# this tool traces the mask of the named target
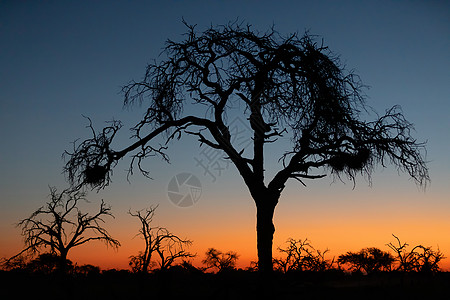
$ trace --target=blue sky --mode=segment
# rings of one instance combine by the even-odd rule
[[[127,142],[127,129],[136,123],[144,111],[137,109],[123,111],[120,88],[130,80],[142,78],[146,64],[157,57],[167,39],[180,40],[185,29],[181,18],[203,30],[212,24],[223,24],[238,18],[263,31],[274,25],[283,34],[308,31],[323,38],[332,51],[338,54],[349,69],[355,69],[367,86],[368,104],[380,112],[396,104],[400,104],[407,119],[415,124],[418,141],[428,141],[427,146],[431,183],[426,192],[419,191],[406,175],[397,176],[395,169],[378,170],[374,177],[373,186],[368,189],[366,181],[358,181],[358,189],[352,190],[352,184],[331,183],[331,179],[310,183],[307,190],[297,185],[290,185],[277,211],[281,216],[298,208],[299,215],[278,219],[280,225],[309,218],[300,214],[309,208],[313,212],[327,206],[361,215],[393,201],[391,196],[394,192],[400,204],[424,212],[415,219],[436,214],[443,221],[427,229],[432,231],[450,228],[449,171],[450,133],[450,100],[450,5],[445,1],[282,1],[0,1],[0,249],[0,256],[11,254],[7,244],[20,245],[20,238],[8,235],[20,233],[12,224],[43,204],[49,191],[48,184],[62,189],[67,186],[64,180],[61,155],[75,139],[88,137],[87,123],[82,114],[91,117],[97,129],[113,117],[125,122],[120,142]],[[182,231],[184,227],[173,221],[182,219],[189,223],[219,213],[223,216],[223,227],[227,226],[225,219],[231,216],[248,220],[246,231],[254,232],[254,210],[251,200],[242,202],[249,194],[231,165],[214,183],[196,166],[194,158],[201,153],[196,143],[187,139],[171,146],[172,164],[167,165],[157,160],[147,162],[155,180],[150,181],[137,174],[129,185],[126,180],[126,160],[115,169],[112,186],[98,194],[91,193],[93,199],[104,198],[119,215],[111,226],[117,231],[127,219],[124,210],[139,209],[154,203],[160,203],[160,220]],[[198,207],[180,211],[168,202],[165,189],[171,177],[182,171],[195,172],[202,182],[204,191]],[[363,206],[349,199],[374,199]],[[346,199],[336,203],[330,200],[336,193]],[[215,197],[222,199],[225,195],[232,200],[227,202],[211,199]],[[198,233],[205,223],[190,228]],[[404,214],[404,209],[396,207],[399,215]],[[391,232],[384,233],[388,243]],[[300,201],[292,200],[302,194]],[[380,218],[388,218],[380,211]],[[429,241],[435,244],[445,241]]]

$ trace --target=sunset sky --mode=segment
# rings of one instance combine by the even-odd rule
[[[307,239],[318,249],[330,249],[329,258],[366,247],[376,247],[388,251],[387,243],[394,242],[393,234],[411,245],[423,244],[440,250],[450,258],[450,38],[450,3],[443,1],[256,1],[0,1],[0,257],[8,257],[20,251],[23,244],[17,223],[48,201],[49,185],[62,190],[68,186],[62,173],[64,150],[71,150],[73,140],[90,137],[85,116],[91,117],[97,129],[113,118],[124,122],[118,145],[121,149],[128,141],[128,129],[139,121],[145,109],[122,110],[121,87],[131,80],[142,78],[147,64],[158,57],[167,39],[180,41],[185,30],[182,18],[202,31],[211,25],[224,24],[239,18],[262,32],[273,26],[282,34],[307,31],[320,37],[333,52],[338,54],[348,69],[354,69],[370,88],[366,91],[368,104],[380,113],[397,104],[402,107],[405,117],[416,126],[414,134],[418,141],[427,141],[427,158],[431,181],[425,190],[418,188],[410,178],[390,166],[376,168],[371,184],[359,177],[354,188],[352,182],[333,181],[332,177],[307,182],[306,188],[296,182],[289,182],[275,211],[274,255],[288,238]],[[154,223],[194,242],[190,250],[199,256],[193,261],[198,265],[209,247],[240,253],[239,267],[247,267],[256,257],[255,205],[233,164],[220,173],[206,174],[195,162],[203,155],[195,139],[185,138],[170,145],[171,164],[164,163],[158,158],[145,161],[153,181],[136,173],[128,183],[125,174],[130,160],[124,160],[115,168],[112,185],[99,192],[91,191],[83,208],[94,213],[103,198],[111,207],[116,219],[108,219],[106,229],[123,244],[116,252],[97,242],[69,251],[69,259],[80,264],[89,263],[106,268],[128,268],[128,257],[142,249],[143,241],[136,237],[140,224],[125,212],[159,204]],[[194,174],[201,182],[202,192],[197,204],[186,208],[176,207],[168,198],[167,188],[172,177],[183,172]],[[268,164],[267,175],[274,174],[280,166]],[[450,259],[445,259],[443,266],[450,271]]]

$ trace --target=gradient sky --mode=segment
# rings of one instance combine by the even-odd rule
[[[125,121],[120,142],[127,142],[128,129],[139,120],[143,110],[122,111],[120,88],[130,80],[141,78],[148,62],[157,57],[167,39],[180,40],[185,30],[182,18],[202,30],[212,24],[224,24],[239,17],[263,32],[274,24],[280,33],[303,32],[319,35],[350,69],[355,69],[367,86],[368,104],[381,113],[395,104],[401,105],[406,118],[414,124],[418,141],[426,141],[431,183],[425,191],[419,190],[406,174],[398,174],[394,168],[376,168],[371,186],[360,177],[354,190],[352,183],[333,182],[332,177],[308,183],[307,187],[291,182],[282,194],[274,219],[276,228],[274,247],[282,246],[287,238],[307,238],[319,249],[329,248],[331,256],[372,246],[387,250],[385,244],[393,241],[392,233],[412,245],[421,243],[450,255],[450,117],[450,39],[450,4],[446,1],[279,1],[0,1],[0,257],[13,255],[22,248],[20,230],[13,225],[20,219],[26,217],[48,200],[49,185],[62,189],[67,187],[62,171],[63,162],[61,155],[76,138],[88,138],[85,115],[91,117],[97,129],[113,118]],[[185,139],[171,145],[171,164],[167,165],[158,159],[146,161],[154,181],[135,174],[129,184],[126,180],[127,161],[121,162],[114,171],[113,183],[104,191],[89,193],[90,203],[84,206],[94,212],[102,198],[111,206],[116,218],[107,222],[107,228],[123,245],[117,252],[95,243],[75,249],[68,257],[79,264],[88,263],[107,268],[127,268],[127,257],[139,251],[143,241],[135,237],[139,224],[125,212],[159,204],[154,224],[168,227],[171,231],[194,241],[191,251],[199,253],[198,263],[209,246],[225,251],[233,250],[240,254],[240,266],[244,267],[256,257],[255,207],[243,182],[232,165],[213,181],[194,162],[201,150],[193,139]],[[179,172],[191,172],[202,182],[202,194],[198,204],[182,210],[170,203],[167,196],[167,183]],[[278,170],[271,166],[268,175]],[[444,265],[450,269],[449,258]]]

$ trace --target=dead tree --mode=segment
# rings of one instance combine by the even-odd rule
[[[102,200],[99,210],[94,214],[85,213],[80,210],[78,206],[80,201],[85,201],[86,193],[81,191],[65,190],[58,194],[56,187],[50,187],[50,201],[44,206],[35,211],[31,216],[20,221],[17,226],[21,228],[24,239],[25,247],[20,253],[10,258],[9,261],[24,254],[28,254],[32,256],[44,249],[58,256],[60,260],[59,267],[61,271],[65,272],[67,263],[67,257],[69,250],[89,242],[97,241],[101,241],[114,248],[119,248],[120,242],[113,238],[103,226],[105,222],[104,217],[114,217],[111,212],[111,208]]]
[[[390,243],[386,245],[394,251],[396,255],[395,259],[398,264],[396,270],[404,272],[413,272],[432,273],[440,271],[439,263],[446,257],[439,249],[436,251],[431,248],[420,245],[414,246],[410,251],[406,248],[410,245],[406,243],[402,244],[397,236],[393,235],[397,242],[397,244]]]
[[[111,122],[103,130],[96,132],[91,125],[92,137],[74,145],[73,151],[67,151],[65,171],[75,188],[87,185],[93,188],[103,188],[109,184],[111,173],[118,161],[131,154],[130,175],[136,167],[147,177],[151,173],[141,165],[144,159],[154,156],[169,160],[167,152],[168,142],[187,134],[197,139],[201,145],[220,151],[236,167],[256,205],[258,265],[261,272],[272,270],[272,243],[275,230],[273,219],[275,208],[288,180],[293,179],[304,185],[306,180],[319,179],[329,174],[353,181],[359,173],[369,179],[376,165],[392,165],[407,173],[421,186],[429,180],[428,170],[423,156],[424,144],[416,141],[411,135],[412,124],[405,119],[399,107],[395,106],[380,115],[373,116],[363,94],[364,87],[358,76],[344,68],[335,54],[308,34],[282,36],[273,29],[261,34],[248,26],[233,23],[224,26],[212,27],[200,33],[193,26],[187,25],[187,32],[182,42],[168,41],[160,61],[149,64],[144,77],[123,87],[125,106],[130,107],[137,104],[146,108],[144,117],[132,129],[133,141],[123,149],[115,150],[111,145],[122,124],[118,121]],[[291,143],[280,156],[278,172],[271,178],[265,178],[267,143],[275,143],[280,136],[289,137]],[[236,116],[248,124],[250,145],[247,149],[241,147],[230,129],[231,116]],[[161,138],[166,140],[161,144],[156,143]],[[195,109],[185,109],[194,104]]]
[[[173,264],[175,260],[185,258],[191,258],[196,256],[185,249],[191,245],[192,245],[192,241],[186,239],[182,239],[165,228],[157,226],[152,227],[151,224],[157,207],[151,207],[147,209],[134,212],[129,211],[130,215],[139,219],[141,227],[138,234],[140,236],[145,240],[145,247],[144,252],[140,251],[138,255],[134,256],[130,256],[130,260],[129,264],[133,272],[141,272],[146,273],[150,272],[153,255],[156,253],[159,259],[157,262],[161,271],[167,269]]]
[[[234,269],[236,267],[236,263],[239,257],[239,256],[236,252],[232,251],[225,252],[225,253],[214,248],[209,248],[205,255],[205,259],[201,263],[205,264],[207,269],[211,268],[215,269],[219,272],[223,272],[225,271]]]
[[[330,260],[325,258],[325,255],[330,251],[327,249],[323,251],[314,248],[308,239],[305,240],[289,238],[287,241],[287,247],[285,248],[278,247],[278,249],[281,253],[285,254],[285,258],[274,258],[274,264],[276,269],[284,273],[292,271],[312,271],[319,272],[331,269],[334,263],[334,259]]]

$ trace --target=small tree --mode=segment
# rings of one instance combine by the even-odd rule
[[[421,245],[414,246],[409,252],[406,248],[410,245],[406,243],[402,244],[397,236],[393,235],[397,242],[397,244],[390,243],[386,245],[393,250],[396,255],[395,259],[398,264],[396,270],[406,272],[411,272],[409,271],[418,272],[429,273],[436,272],[440,270],[439,264],[445,257],[443,253],[439,249],[436,251],[430,247],[426,247]]]
[[[157,263],[162,271],[163,270],[167,269],[173,264],[175,260],[182,258],[191,258],[196,256],[186,251],[186,247],[192,246],[192,241],[186,239],[182,239],[177,236],[164,227],[152,227],[151,224],[157,207],[149,207],[151,208],[134,212],[128,211],[130,215],[139,219],[141,226],[138,235],[142,237],[145,242],[145,247],[144,252],[140,251],[138,255],[133,255],[129,257],[129,264],[133,272],[139,272],[148,273],[151,268],[152,257],[154,253],[158,254],[159,259]]]
[[[330,260],[326,259],[325,255],[329,250],[322,251],[314,248],[307,239],[303,240],[296,240],[290,237],[287,241],[288,246],[284,249],[279,246],[278,250],[286,255],[284,258],[275,258],[274,261],[275,269],[285,273],[291,271],[324,271],[333,267],[334,259]]]
[[[383,271],[390,271],[395,258],[389,253],[374,247],[370,248],[365,248],[356,253],[352,252],[348,252],[339,256],[338,261],[339,264],[346,264],[350,266],[350,271],[355,271],[364,272],[368,274],[371,273]]]
[[[202,263],[206,265],[207,269],[211,268],[215,268],[219,272],[221,272],[234,269],[239,256],[236,252],[232,251],[227,251],[229,252],[224,253],[214,248],[209,248],[205,254],[206,256]]]
[[[9,261],[24,254],[28,254],[32,256],[44,249],[48,249],[51,255],[57,255],[59,258],[58,269],[63,272],[67,271],[68,262],[67,257],[69,250],[95,240],[102,241],[108,246],[115,248],[119,247],[120,243],[110,235],[103,226],[105,216],[114,217],[111,213],[111,208],[102,200],[98,212],[92,215],[80,211],[78,207],[80,200],[85,200],[86,192],[67,190],[58,193],[56,188],[50,186],[50,201],[44,206],[35,211],[31,216],[20,221],[17,226],[21,227],[24,239],[25,247],[20,253],[10,258]]]

